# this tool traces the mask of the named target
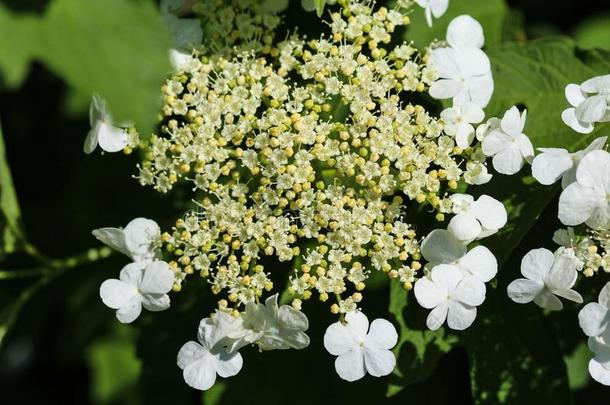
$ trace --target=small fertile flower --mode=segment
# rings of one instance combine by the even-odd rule
[[[425,14],[426,20],[429,26],[432,26],[432,17],[436,18],[440,18],[446,11],[448,7],[449,0],[416,0],[416,3],[420,6],[425,9]]]
[[[610,154],[603,150],[595,150],[586,154],[582,159],[576,171],[576,181],[569,185],[562,193],[559,200],[559,212],[558,216],[562,223],[573,226],[583,223],[594,229],[610,229]]]
[[[592,132],[594,122],[601,122],[610,121],[610,75],[605,75],[592,78],[584,82],[580,85],[570,84],[565,88],[565,94],[568,101],[573,107],[562,111],[562,121],[576,131],[582,133],[588,133]]]
[[[140,315],[142,307],[150,311],[161,311],[170,307],[170,299],[167,293],[172,289],[174,282],[174,273],[166,262],[160,261],[153,261],[144,268],[136,263],[130,263],[121,270],[119,279],[110,279],[103,282],[100,288],[100,296],[105,305],[116,310],[116,318],[123,323],[131,323]]]
[[[463,194],[452,194],[451,198],[453,205],[453,211],[456,215],[451,220],[448,226],[448,230],[459,240],[468,243],[473,240],[483,238],[491,235],[495,233],[507,223],[507,213],[503,204],[491,197],[486,195],[482,195],[475,201],[471,195]]]
[[[453,98],[454,105],[462,105],[468,102],[473,102],[482,108],[487,105],[493,93],[494,86],[489,59],[485,53],[480,49],[484,43],[483,31],[481,25],[470,16],[464,15],[455,18],[449,25],[447,32],[447,42],[451,46],[432,50],[429,64],[437,71],[439,79],[432,84],[429,90],[431,96],[438,99]]]
[[[462,241],[456,238],[449,230],[438,229],[432,231],[424,240],[421,245],[421,252],[425,259],[429,262],[428,267],[433,268],[440,264],[444,264],[454,268],[459,272],[465,276],[473,276],[482,283],[490,281],[497,274],[497,261],[493,254],[485,246],[478,246],[468,251],[466,244]]]
[[[534,156],[534,152],[532,144],[528,137],[523,132],[526,119],[526,109],[521,114],[515,105],[505,113],[500,123],[499,128],[493,130],[482,140],[482,151],[487,156],[493,156],[492,162],[494,169],[500,173],[510,175],[517,173],[523,166],[526,161],[529,162]]]
[[[588,365],[589,372],[592,378],[603,385],[610,386],[610,333],[606,333],[603,335],[589,338],[588,343],[589,349],[594,353],[594,357],[589,362],[589,367]]]
[[[430,278],[422,277],[415,284],[414,291],[416,299],[421,306],[427,309],[432,309],[427,318],[427,327],[432,330],[438,329],[446,320],[449,327],[456,330],[463,330],[467,328],[474,322],[477,312],[476,307],[485,301],[485,286],[474,276],[466,275],[454,266],[441,264],[434,267],[430,273]]]
[[[304,333],[308,328],[308,319],[302,312],[295,309],[289,305],[278,306],[278,294],[274,294],[266,299],[265,304],[250,303],[246,305],[246,310],[241,314],[243,329],[242,336],[250,343],[256,342],[259,346],[261,350],[292,349],[302,349],[308,346],[310,341],[308,336]],[[230,337],[237,337],[239,334],[232,333]]]
[[[111,227],[96,229],[92,233],[96,238],[108,246],[128,256],[137,263],[149,263],[157,256],[157,252],[155,248],[155,244],[160,234],[160,229],[158,225],[155,221],[144,218],[136,218],[128,223],[124,229]]]
[[[585,334],[590,337],[597,337],[607,332],[610,333],[610,281],[601,290],[598,297],[598,302],[593,302],[589,303],[582,308],[578,314],[579,324]]]
[[[554,184],[560,177],[562,180],[562,188],[566,188],[570,184],[576,181],[576,171],[579,164],[583,157],[590,151],[602,149],[608,137],[601,137],[594,140],[586,149],[572,153],[568,152],[566,149],[558,148],[537,148],[541,153],[535,157],[532,163],[532,176],[540,183],[546,185]]]
[[[129,142],[127,133],[124,129],[114,125],[112,118],[106,104],[105,100],[98,95],[94,95],[90,106],[89,115],[91,129],[87,135],[84,145],[84,152],[88,154],[92,153],[99,144],[100,148],[107,152],[117,152],[122,150],[127,146]]]
[[[459,105],[446,109],[441,112],[441,117],[444,122],[444,129],[445,133],[455,137],[457,146],[463,149],[468,148],[474,139],[475,135],[475,130],[472,124],[480,123],[484,118],[484,112],[479,106],[471,102],[468,102],[462,105]]]
[[[516,279],[508,285],[507,290],[508,296],[517,303],[528,303],[532,301],[542,308],[553,310],[561,310],[564,306],[557,296],[582,304],[582,298],[579,293],[572,289],[575,283],[577,276],[576,262],[572,249],[561,248],[554,254],[548,249],[540,248],[531,250],[523,257],[521,265],[521,273],[525,278]]]
[[[378,377],[390,374],[394,368],[396,363],[395,355],[390,350],[396,345],[398,338],[397,332],[391,323],[383,319],[376,319],[369,325],[368,319],[364,313],[357,311],[353,311],[346,314],[344,323],[339,321],[330,325],[327,329],[324,336],[324,346],[329,353],[337,357],[335,361],[335,370],[341,378],[348,381],[355,381],[365,376],[367,372],[373,376]]]
[[[235,320],[232,316],[222,312],[218,312],[211,318],[202,319],[199,325],[197,337],[198,342],[190,341],[184,344],[177,355],[177,364],[183,371],[184,380],[190,386],[199,390],[207,390],[215,383],[216,375],[226,378],[236,375],[242,369],[243,361],[240,353],[232,351],[227,348],[230,341],[227,337],[229,331],[233,330]]]

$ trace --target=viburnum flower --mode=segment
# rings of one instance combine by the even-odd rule
[[[562,111],[562,121],[576,131],[582,133],[588,133],[592,132],[595,122],[601,122],[610,121],[610,75],[605,75],[592,78],[584,82],[580,85],[574,84],[567,85],[565,89],[565,94],[568,101],[573,107]]]
[[[233,332],[229,336],[233,338],[239,338],[243,337],[249,343],[257,343],[261,350],[292,349],[302,349],[308,346],[310,341],[309,337],[304,333],[308,328],[308,319],[302,312],[295,309],[289,305],[278,306],[278,294],[274,294],[266,299],[264,304],[250,303],[246,305],[246,309],[241,315],[242,323],[244,330],[240,333]]]
[[[570,184],[576,181],[576,171],[579,164],[583,157],[590,151],[602,149],[608,137],[601,137],[594,140],[586,149],[571,153],[565,149],[559,148],[537,148],[541,153],[536,156],[532,163],[532,176],[540,183],[546,185],[554,184],[560,177],[562,180],[562,188],[566,188]]]
[[[453,98],[454,105],[461,105],[471,101],[482,108],[487,105],[493,93],[494,86],[489,58],[481,49],[484,43],[483,31],[481,25],[474,19],[467,15],[457,16],[449,25],[447,32],[447,41],[450,47],[437,48],[431,51],[429,63],[437,72],[439,79],[430,86],[429,92],[432,97],[439,99]]]
[[[579,303],[583,301],[579,293],[572,289],[575,283],[577,276],[576,260],[573,250],[569,248],[561,248],[554,254],[550,250],[543,248],[530,250],[523,258],[521,264],[521,273],[525,278],[516,279],[508,285],[507,290],[508,296],[517,303],[528,303],[532,301],[540,307],[552,310],[563,310],[563,305],[557,296]]]
[[[324,346],[329,353],[337,357],[335,361],[335,370],[341,378],[348,381],[355,381],[365,376],[367,372],[373,376],[378,377],[390,374],[394,368],[396,363],[395,355],[390,351],[397,344],[398,336],[393,324],[384,319],[376,319],[370,324],[365,314],[359,311],[353,311],[346,314],[344,323],[339,321],[330,325],[327,329],[324,336]]]
[[[144,264],[151,262],[158,254],[155,248],[155,244],[160,234],[160,229],[158,225],[155,221],[141,217],[130,221],[124,229],[108,227],[94,230],[92,233],[96,238],[108,246],[128,256],[137,263]]]
[[[573,226],[583,223],[594,229],[610,229],[610,154],[603,150],[595,150],[586,154],[580,162],[576,171],[576,181],[569,185],[560,195],[558,216],[562,223]]]
[[[495,170],[502,174],[511,175],[517,173],[523,166],[525,161],[529,162],[534,156],[534,152],[532,144],[528,137],[523,132],[525,125],[527,110],[520,113],[516,106],[514,106],[505,113],[498,128],[492,130],[483,138],[482,145],[482,151],[487,156],[493,156],[492,164]]]
[[[106,152],[117,152],[123,150],[129,143],[127,131],[114,124],[105,100],[97,94],[93,96],[89,112],[89,116],[91,128],[87,135],[84,145],[84,152],[88,154],[92,153],[99,144],[100,148]]]
[[[425,14],[426,20],[429,26],[432,26],[432,17],[436,18],[440,18],[446,11],[448,7],[449,0],[416,0],[417,4],[425,9]]]
[[[103,282],[100,288],[100,296],[105,305],[116,310],[116,318],[123,323],[130,323],[137,319],[141,312],[142,306],[149,311],[161,311],[170,307],[170,299],[167,293],[171,290],[174,283],[174,273],[166,262],[160,261],[154,261],[143,267],[136,263],[130,263],[121,270],[119,279],[110,279]]]
[[[474,322],[477,312],[476,307],[485,301],[485,286],[476,276],[466,275],[454,266],[441,264],[436,266],[431,270],[429,278],[425,277],[420,278],[415,284],[414,289],[415,296],[419,304],[426,309],[432,309],[427,318],[426,324],[429,329],[436,330],[447,320],[448,327],[455,330],[463,330],[467,328]]]
[[[593,302],[589,303],[582,308],[578,314],[579,324],[585,334],[590,337],[600,336],[606,332],[610,332],[610,281],[601,290],[598,297],[598,302]]]
[[[507,223],[507,213],[503,204],[495,199],[487,195],[482,195],[475,201],[472,195],[455,193],[450,198],[453,204],[452,211],[456,214],[451,220],[447,229],[458,239],[466,243],[471,241],[489,236],[495,233]]]
[[[596,337],[590,337],[588,340],[589,349],[594,353],[594,357],[589,362],[588,368],[590,374],[593,379],[606,386],[610,386],[610,331],[608,331],[604,334]]]
[[[456,238],[452,233],[447,230],[441,229],[431,231],[421,244],[421,253],[428,262],[428,267],[433,268],[440,264],[448,265],[465,276],[473,276],[483,284],[491,280],[497,274],[497,261],[493,254],[485,246],[478,246],[468,251],[466,244],[462,241]]]
[[[219,311],[211,318],[203,318],[198,326],[197,342],[189,341],[182,346],[177,356],[177,364],[182,369],[185,382],[190,386],[199,390],[208,390],[215,382],[217,374],[224,378],[236,375],[242,369],[243,361],[240,353],[227,348],[232,342],[227,336],[235,327],[235,318],[228,314]]]
[[[444,130],[446,134],[454,136],[458,147],[465,149],[469,147],[475,137],[475,130],[472,124],[480,123],[484,118],[485,114],[479,106],[471,102],[448,108],[442,111],[440,115],[444,122]]]

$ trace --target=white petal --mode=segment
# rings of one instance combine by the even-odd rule
[[[576,108],[568,108],[562,112],[561,116],[562,120],[566,125],[570,127],[575,131],[583,134],[587,134],[593,131],[594,127],[595,126],[591,123],[580,122],[576,116]]]
[[[122,129],[100,121],[96,127],[99,146],[106,152],[117,152],[122,150],[129,144],[127,133]]]
[[[463,279],[451,293],[450,300],[457,301],[469,306],[476,306],[480,305],[484,302],[486,289],[485,288],[485,284],[477,278],[473,276],[468,276]]]
[[[157,312],[165,310],[170,307],[170,297],[166,294],[142,294],[141,298],[143,307],[148,310],[153,312]]]
[[[364,363],[364,352],[359,348],[347,352],[337,357],[335,361],[335,369],[340,378],[352,382],[361,379],[366,373]]]
[[[580,104],[585,100],[585,95],[578,84],[568,84],[565,88],[564,92],[567,100],[573,107],[577,107]]]
[[[472,89],[471,85],[476,88],[481,86],[482,82],[476,80],[472,82],[473,79],[481,79],[485,76],[491,75],[491,66],[489,58],[482,50],[474,48],[462,48],[454,51],[454,59],[458,66],[461,77],[465,80],[470,91]],[[474,100],[471,100],[482,108],[484,107]]]
[[[369,332],[365,340],[365,346],[388,350],[393,348],[396,344],[398,340],[398,335],[396,330],[392,323],[384,319],[378,318],[371,323]]]
[[[459,92],[462,87],[460,83],[454,80],[450,79],[441,79],[436,81],[430,86],[429,91],[430,96],[437,99],[446,99],[454,97]]]
[[[94,94],[90,105],[89,114],[90,126],[94,127],[98,121],[108,120],[109,116],[107,108],[106,102],[99,94]]]
[[[602,305],[607,306],[605,307],[610,308],[610,282],[607,282],[600,292],[598,298],[598,302]]]
[[[487,195],[481,195],[473,205],[473,210],[474,214],[484,228],[489,229],[500,229],[507,223],[507,213],[505,207],[501,202]]]
[[[597,189],[601,191],[608,192],[610,191],[610,153],[604,150],[593,150],[585,155],[580,162],[578,166],[576,175],[578,183],[583,186]]]
[[[223,351],[215,356],[216,364],[215,368],[218,375],[224,378],[230,377],[238,374],[241,369],[243,365],[243,359],[240,353],[236,352],[230,354]]]
[[[462,112],[465,119],[470,123],[479,123],[483,121],[485,114],[482,108],[475,103],[471,102],[463,105],[462,108]]]
[[[368,320],[362,312],[356,311],[346,313],[346,323],[337,322],[330,325],[327,329],[324,336],[324,346],[328,352],[334,355],[341,355],[359,346],[359,342],[364,342],[368,329]]]
[[[555,258],[553,253],[547,249],[543,248],[537,248],[529,251],[523,258],[521,264],[521,274],[529,279],[537,282],[543,284],[547,274],[553,265]]]
[[[498,130],[492,130],[488,135],[483,138],[482,143],[482,149],[483,153],[487,156],[492,156],[510,147],[512,142],[510,138],[502,132]]]
[[[193,61],[193,57],[191,52],[182,51],[175,49],[169,49],[169,59],[171,64],[175,71],[179,71],[188,70],[189,65]]]
[[[446,301],[447,297],[447,291],[439,287],[433,282],[426,277],[422,277],[415,282],[414,291],[416,299],[421,306],[427,309],[433,308]]]
[[[306,315],[300,311],[296,310],[292,306],[288,305],[284,305],[279,308],[278,312],[278,316],[280,323],[282,327],[287,329],[304,331],[308,329],[308,319]]]
[[[469,98],[472,102],[483,108],[489,103],[494,91],[494,83],[491,71],[488,72],[488,73],[469,78],[466,84],[468,90]]]
[[[430,52],[429,64],[434,67],[441,79],[452,79],[452,81],[460,77],[460,71],[457,59],[458,55],[456,51],[450,48],[437,48]],[[432,94],[432,88],[431,90],[431,95],[436,98],[449,98],[447,97],[438,97]],[[442,82],[442,80],[434,83],[433,86],[437,83]],[[450,86],[455,86],[458,82],[456,82]],[[457,93],[457,88],[453,94]],[[452,95],[448,97],[454,96]]]
[[[463,213],[457,215],[453,217],[448,225],[447,229],[458,239],[462,241],[469,242],[477,238],[482,231],[481,225],[477,219],[472,215],[468,213]]]
[[[430,0],[429,3],[429,7],[434,17],[437,18],[441,17],[446,11],[448,7],[448,0]]]
[[[465,254],[467,249],[466,246],[453,236],[448,230],[436,229],[429,233],[422,243],[421,246],[421,253],[427,261],[435,264],[442,263],[451,263],[461,258]]]
[[[601,335],[606,329],[610,323],[610,312],[607,307],[598,303],[588,303],[579,311],[578,318],[580,327],[587,336],[594,337]]]
[[[524,126],[522,121],[522,117],[517,107],[514,106],[506,112],[503,117],[501,121],[501,130],[507,134],[514,136],[517,136],[521,134]]]
[[[94,151],[98,144],[98,129],[95,127],[89,131],[87,135],[84,143],[83,148],[84,153],[89,154],[90,154]]]
[[[561,222],[566,225],[578,225],[588,220],[593,214],[597,207],[601,204],[607,203],[603,195],[593,189],[588,187],[584,187],[577,183],[572,183],[560,194],[558,216]]]
[[[129,263],[123,267],[121,271],[119,276],[120,280],[130,284],[137,288],[140,285],[143,273],[143,269],[139,264],[135,263]]]
[[[151,244],[160,233],[160,229],[156,222],[152,220],[144,218],[136,218],[129,223],[125,228],[124,232],[125,236],[125,243],[127,247],[136,261],[144,259],[152,258]]]
[[[610,386],[610,369],[607,369],[601,365],[602,364],[595,359],[591,359],[588,366],[589,372],[592,378],[603,385]]]
[[[563,305],[560,300],[547,289],[543,289],[534,299],[534,303],[543,308],[555,311],[563,310]]]
[[[178,366],[182,369],[201,358],[204,354],[204,348],[196,342],[192,341],[189,341],[182,346],[177,356],[177,362]]]
[[[496,258],[489,249],[483,246],[477,246],[469,251],[459,262],[459,266],[483,282],[488,282],[496,275],[498,266]]]
[[[464,275],[460,269],[456,266],[452,265],[441,264],[434,267],[431,271],[430,276],[433,282],[440,288],[449,292],[456,288],[459,283],[464,277]]]
[[[99,292],[101,298],[104,304],[110,308],[117,309],[127,304],[134,296],[138,294],[137,288],[134,286],[122,281],[114,279],[108,279],[101,284]]]
[[[494,155],[492,162],[493,166],[495,170],[502,174],[509,175],[515,174],[522,168],[524,163],[524,159],[519,149],[514,145],[512,145]]]
[[[540,293],[545,286],[541,283],[524,278],[520,278],[515,280],[508,285],[507,290],[507,294],[511,300],[517,303],[521,303],[522,304],[532,302],[536,296]]]
[[[389,350],[372,347],[365,347],[363,351],[364,353],[364,360],[366,369],[369,374],[376,377],[384,376],[390,374],[393,370],[396,364],[396,359],[393,353]]]
[[[140,286],[140,289],[143,294],[167,294],[172,288],[175,280],[174,273],[166,262],[160,261],[154,261],[146,267]]]
[[[529,138],[524,134],[520,134],[515,141],[518,147],[521,154],[527,163],[531,163],[534,157],[534,151],[533,146]]]
[[[476,307],[472,307],[458,302],[450,302],[449,305],[447,321],[449,328],[456,330],[464,330],[470,326],[471,326],[475,319],[477,314],[477,310]]]
[[[576,291],[572,289],[552,289],[551,292],[555,295],[562,298],[578,303],[582,303],[583,299],[581,295]]]
[[[109,247],[122,253],[128,256],[130,255],[125,244],[125,239],[123,230],[118,228],[107,227],[98,229],[92,231],[92,234],[100,241]]]
[[[610,91],[610,74],[607,75],[597,76],[586,81],[581,84],[581,89],[585,92],[589,93],[608,92]]]
[[[141,297],[139,294],[135,294],[129,301],[119,308],[116,312],[116,316],[118,320],[122,323],[130,323],[137,319],[141,312],[142,306],[141,301]]]
[[[533,159],[532,166],[532,175],[538,182],[544,185],[549,185],[554,183],[563,176],[563,174],[573,166],[573,161],[571,155],[567,150],[563,149],[550,148],[544,150],[544,152],[538,155]]]
[[[460,15],[451,21],[447,29],[447,34],[446,38],[448,43],[454,48],[468,48],[466,47],[482,48],[484,44],[484,36],[482,27],[480,23],[469,15]]]
[[[427,327],[431,330],[436,330],[446,321],[449,306],[448,305],[449,301],[447,301],[440,304],[433,309],[429,314],[427,318],[426,323]]]
[[[577,107],[575,112],[576,116],[579,121],[587,123],[591,123],[596,122],[603,118],[606,113],[608,105],[607,101],[605,96],[602,95],[598,96],[592,96],[588,98],[584,101]]]
[[[553,289],[568,289],[572,287],[576,281],[577,275],[574,253],[571,248],[567,251],[563,249],[559,249],[555,254],[554,262],[545,279],[545,283],[553,292]]]
[[[206,390],[212,387],[216,379],[215,361],[212,355],[205,350],[203,356],[196,361],[186,366],[183,371],[183,376],[187,385],[199,390]]]
[[[345,318],[346,322],[345,327],[349,330],[351,335],[356,339],[363,342],[369,328],[369,324],[368,319],[364,313],[360,311],[351,311],[346,314]]]
[[[457,146],[463,149],[468,148],[474,139],[475,133],[473,126],[467,123],[462,123],[457,126],[457,130],[455,138]]]

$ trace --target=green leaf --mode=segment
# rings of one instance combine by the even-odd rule
[[[588,49],[595,48],[599,48],[610,49],[610,15],[606,14],[606,15],[596,17],[588,20],[578,25],[573,34],[578,46]]]
[[[314,4],[316,8],[317,15],[320,17],[321,17],[325,6],[326,0],[314,0]]]
[[[30,62],[38,52],[38,43],[40,25],[37,17],[27,15],[21,16],[14,16],[0,3],[0,38],[5,39],[0,42],[0,72],[2,72],[7,85],[13,87],[18,86],[24,79]],[[10,40],[5,40],[9,38],[13,38]]]
[[[427,378],[434,370],[438,361],[442,355],[450,351],[457,342],[457,337],[449,334],[443,329],[432,331],[428,330],[425,324],[426,313],[420,307],[408,304],[408,298],[413,299],[413,293],[405,291],[399,283],[393,281],[390,285],[390,293],[389,312],[396,318],[394,323],[399,325],[399,340],[393,351],[397,359],[397,365],[389,381],[387,395],[393,396],[409,385],[419,382]]]
[[[432,28],[428,26],[425,18],[424,9],[416,6],[414,11],[411,16],[411,22],[405,35],[405,39],[414,41],[417,48],[422,48],[426,47],[435,40],[444,40],[447,28],[452,19],[463,14],[468,14],[480,22],[484,29],[486,46],[495,46],[502,43],[505,31],[504,28],[505,20],[508,12],[508,8],[504,0],[451,0],[447,11],[440,19],[433,19],[433,23]]]
[[[20,209],[14,188],[10,169],[8,165],[2,131],[0,126],[0,260],[3,254],[11,253],[17,249],[19,243],[23,238],[23,234],[20,220],[21,214]]]

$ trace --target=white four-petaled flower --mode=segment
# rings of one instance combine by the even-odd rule
[[[520,114],[516,106],[514,106],[505,113],[498,128],[492,130],[482,139],[482,151],[487,156],[493,156],[492,164],[495,170],[502,174],[511,175],[517,173],[523,166],[525,161],[530,162],[534,155],[533,145],[529,139],[523,132],[525,126],[527,110]]]
[[[337,357],[335,361],[335,370],[341,378],[348,381],[354,381],[364,377],[367,372],[373,376],[379,377],[390,374],[394,368],[396,361],[394,354],[390,350],[396,345],[398,338],[397,332],[392,324],[386,320],[380,318],[373,321],[370,325],[366,315],[358,311],[347,312],[344,323],[339,321],[330,325],[327,329],[324,336],[324,346],[329,353]]]
[[[100,148],[107,152],[117,152],[122,150],[128,145],[129,141],[127,132],[122,128],[114,124],[105,100],[97,94],[93,96],[89,112],[90,124],[91,128],[86,137],[83,149],[86,154],[92,153],[99,144]]]
[[[583,223],[594,229],[610,229],[610,153],[603,150],[595,150],[586,154],[580,162],[576,171],[576,181],[569,185],[560,195],[558,216],[562,223],[573,226]]]
[[[468,148],[474,139],[475,135],[475,130],[472,124],[480,123],[484,118],[484,112],[479,106],[471,102],[467,102],[462,105],[457,105],[443,110],[440,115],[444,122],[444,129],[445,133],[455,137],[457,146],[463,149]]]
[[[572,289],[576,281],[578,260],[575,258],[573,250],[569,248],[561,248],[554,254],[549,249],[540,248],[531,250],[523,257],[521,265],[521,273],[525,278],[516,279],[508,285],[507,290],[508,296],[517,303],[528,303],[532,301],[542,308],[553,310],[563,310],[563,305],[557,296],[582,304],[582,298],[579,293]]]
[[[94,230],[92,233],[96,238],[108,246],[128,256],[137,263],[145,264],[151,262],[157,255],[155,244],[160,234],[160,229],[158,225],[155,221],[144,218],[136,218],[128,223],[125,229],[109,227]]]
[[[174,273],[168,264],[162,261],[154,261],[145,266],[135,263],[130,263],[121,270],[119,279],[110,279],[103,282],[100,288],[100,296],[105,305],[116,310],[116,318],[123,323],[131,323],[139,316],[143,307],[150,311],[161,311],[170,307],[170,300],[167,294],[172,288],[174,281]]]
[[[424,8],[426,20],[429,26],[432,26],[432,17],[436,18],[440,18],[446,11],[448,7],[449,0],[416,0],[416,3],[423,8]]]
[[[489,236],[495,233],[507,223],[507,213],[503,204],[491,197],[486,195],[482,195],[475,201],[471,195],[457,193],[450,196],[453,206],[453,211],[456,215],[451,220],[447,229],[458,239],[466,243]]]
[[[592,78],[584,82],[580,85],[574,84],[570,84],[566,86],[565,91],[566,98],[572,107],[567,109],[562,112],[562,121],[576,131],[582,133],[589,133],[593,131],[595,122],[603,122],[610,121],[610,74]]]

